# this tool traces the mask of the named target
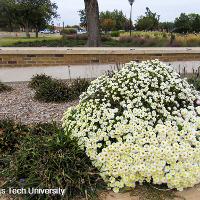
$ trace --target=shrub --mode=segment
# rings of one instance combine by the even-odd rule
[[[131,43],[133,38],[129,36],[120,36],[120,37],[119,41],[122,42],[128,42],[129,43],[130,41]]]
[[[200,91],[200,79],[196,77],[191,77],[193,78],[189,78],[188,81],[189,83],[193,85],[196,89],[196,90]]]
[[[45,82],[39,85],[40,86],[36,88],[35,93],[35,99],[40,100],[38,101],[51,102],[61,102],[66,101],[70,99],[69,94],[69,90],[68,86],[64,83],[58,80],[51,79],[51,80]]]
[[[4,188],[10,187],[21,188],[38,188],[42,189],[49,188],[60,188],[66,190],[64,196],[58,195],[29,195],[31,194],[24,195],[25,199],[42,199],[40,200],[49,199],[72,199],[75,197],[84,197],[89,198],[95,194],[96,190],[104,185],[102,180],[99,176],[98,171],[92,166],[91,162],[84,152],[80,149],[75,140],[71,140],[68,135],[64,135],[63,130],[57,127],[53,136],[38,136],[30,135],[25,138],[24,139],[9,168],[5,172],[8,176],[9,180]]]
[[[88,39],[88,34],[81,34],[79,35],[76,34],[72,35],[63,35],[63,39],[66,40],[77,40],[84,41]]]
[[[38,75],[33,76],[29,84],[29,87],[35,90],[35,99],[46,102],[62,102],[75,99],[79,97],[79,95],[87,89],[90,83],[88,80],[84,79],[76,79],[69,83],[68,84],[62,81],[53,78],[44,74]]]
[[[118,31],[112,31],[111,33],[111,37],[119,37],[120,36],[120,32]]]
[[[70,97],[71,99],[75,99],[79,97],[80,95],[81,94],[86,91],[90,84],[90,81],[89,81],[85,79],[79,79],[81,78],[77,79],[76,79],[72,81],[69,87],[70,89]]]
[[[12,88],[10,86],[3,84],[0,80],[0,94],[1,92],[10,91]]]
[[[172,68],[157,60],[140,62],[131,62],[125,65],[125,67],[109,76],[105,75],[93,81],[86,92],[82,94],[79,105],[68,109],[64,115],[63,123],[66,133],[71,132],[71,138],[77,138],[79,143],[93,162],[93,165],[100,170],[101,176],[111,189],[112,188],[116,192],[125,187],[134,187],[137,182],[143,183],[147,182],[155,184],[165,184],[170,188],[174,188],[181,190],[187,187],[191,187],[199,183],[200,171],[200,106],[195,105],[196,99],[200,99],[199,93],[185,80],[181,79],[179,75]]]
[[[37,74],[32,77],[30,82],[29,83],[29,87],[33,89],[38,89],[36,88],[40,87],[40,85],[46,82],[48,82],[52,80],[52,77],[50,76],[45,75],[47,74]]]
[[[77,33],[76,29],[68,28],[70,29],[65,29],[60,32],[61,35],[72,35]]]
[[[87,40],[88,38],[88,34],[86,33],[87,34],[83,34],[77,35],[77,39],[80,40]]]
[[[111,41],[112,40],[110,36],[108,35],[101,35],[101,38],[102,42]]]

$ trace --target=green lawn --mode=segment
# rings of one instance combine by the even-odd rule
[[[170,42],[171,38],[169,33],[155,32],[133,32],[132,37],[129,36],[128,33],[123,33],[117,38],[112,38],[109,36],[102,36],[102,46],[109,47],[200,47],[200,34],[190,34],[186,35],[176,34],[174,36],[173,42]],[[50,37],[44,36],[46,37],[34,38],[0,38],[0,47],[80,47],[86,45],[86,38],[79,36],[79,38],[73,37],[69,37],[64,39],[60,36],[48,36]]]
[[[48,37],[32,38],[24,38],[26,37],[18,38],[11,37],[9,38],[0,38],[0,46],[4,47],[11,46],[15,46],[21,43],[35,43],[44,41],[49,42],[56,40],[60,40],[59,36],[58,38],[54,37]]]

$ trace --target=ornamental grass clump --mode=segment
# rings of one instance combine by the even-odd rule
[[[175,188],[181,191],[184,188],[191,187],[200,182],[200,107],[196,103],[199,98],[199,93],[187,81],[183,79],[169,66],[157,60],[152,60],[139,63],[133,62],[128,63],[121,70],[108,75],[104,75],[93,81],[86,92],[81,95],[80,101],[79,105],[71,108],[66,111],[63,118],[63,124],[66,134],[70,132],[72,138],[78,138],[79,145],[84,149],[92,161],[93,165],[99,169],[102,177],[109,187],[116,192],[125,187],[135,187],[136,183],[147,183],[167,185],[170,189]]]
[[[105,184],[100,176],[98,171],[92,164],[90,160],[86,155],[84,151],[79,148],[77,141],[70,138],[69,135],[64,135],[63,129],[61,128],[59,124],[54,123],[43,123],[29,125],[25,125],[14,123],[14,121],[8,120],[0,120],[0,177],[1,181],[4,180],[4,184],[0,186],[8,192],[8,188],[23,188],[28,191],[29,188],[42,189],[65,189],[64,195],[42,194],[31,194],[27,193],[20,196],[20,194],[12,197],[16,199],[37,200],[42,200],[81,199],[85,196],[85,199],[91,199],[98,196],[97,192],[105,188]]]
[[[12,88],[10,86],[6,85],[0,81],[0,93],[12,90]]]
[[[73,81],[68,82],[52,78],[51,76],[47,76],[46,74],[36,74],[36,75],[32,77],[31,81],[29,82],[29,86],[30,88],[35,90],[35,99],[45,102],[65,102],[73,100],[78,98],[82,92],[85,92],[88,87],[90,83],[90,81],[85,79],[80,79],[80,78],[72,80]]]

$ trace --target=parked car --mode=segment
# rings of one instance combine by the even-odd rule
[[[88,33],[87,32],[87,31],[83,29],[79,29],[78,31],[77,29],[77,34],[79,35]]]
[[[50,30],[46,29],[42,31],[40,31],[40,33],[45,34],[50,34],[52,32]]]

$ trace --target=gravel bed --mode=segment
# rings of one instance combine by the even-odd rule
[[[19,121],[24,124],[38,123],[40,122],[44,123],[46,122],[50,122],[54,121],[59,122],[62,118],[64,111],[69,107],[77,104],[78,100],[70,102],[64,103],[45,103],[37,101],[33,98],[34,96],[34,90],[32,90],[28,87],[28,83],[10,83],[6,85],[10,85],[13,89],[12,91],[8,92],[0,93],[0,119],[6,119],[4,118],[14,119],[15,121]]]

